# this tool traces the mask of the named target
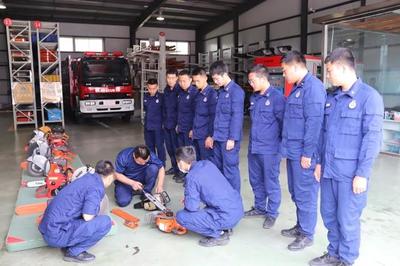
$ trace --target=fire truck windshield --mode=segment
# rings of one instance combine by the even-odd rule
[[[91,83],[92,85],[111,84],[116,86],[125,85],[130,83],[130,75],[129,68],[128,64],[126,60],[122,58],[116,58],[114,59],[87,59],[83,60],[82,65],[82,82],[87,83]]]

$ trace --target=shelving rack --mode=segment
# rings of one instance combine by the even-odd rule
[[[36,129],[38,124],[36,111],[35,88],[33,61],[33,55],[31,38],[32,36],[31,25],[29,21],[12,20],[11,25],[6,26],[7,41],[9,64],[10,82],[11,86],[14,129],[16,130],[19,125],[33,124]]]
[[[36,35],[38,68],[38,72],[40,88],[40,97],[42,121],[43,126],[47,124],[56,123],[60,123],[64,128],[65,124],[62,88],[61,71],[61,58],[59,46],[59,23],[41,22],[40,25],[36,27]]]
[[[159,41],[160,45],[159,50],[154,50],[150,48],[143,48],[135,44],[133,48],[128,48],[127,52],[127,56],[132,69],[139,72],[131,76],[140,76],[140,84],[141,118],[143,124],[144,118],[144,110],[143,101],[144,95],[147,91],[147,79],[153,78],[158,80],[159,90],[162,92],[166,85],[166,57],[169,52],[166,49],[165,38],[165,34],[161,33],[159,35]]]

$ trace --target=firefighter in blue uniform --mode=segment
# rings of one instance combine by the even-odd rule
[[[210,159],[218,168],[228,180],[234,189],[240,192],[240,181],[239,160],[240,142],[242,138],[243,130],[244,93],[243,89],[230,78],[228,74],[228,66],[221,61],[216,61],[210,65],[210,74],[216,85],[221,87],[218,92],[218,99],[215,113],[214,128],[214,134],[211,142],[211,146],[213,150],[213,155]]]
[[[162,161],[159,160],[154,153],[150,152],[149,148],[144,145],[139,145],[139,146],[127,148],[121,151],[117,156],[115,164],[116,171],[115,178],[116,178],[115,185],[115,195],[117,206],[124,207],[130,204],[134,194],[139,193],[142,189],[150,194],[155,186],[155,193],[163,192],[163,187],[165,175],[164,167]]]
[[[163,107],[164,101],[163,94],[158,91],[158,83],[156,79],[149,79],[147,82],[147,86],[148,92],[144,96],[143,102],[145,114],[144,121],[144,132],[145,144],[149,147],[150,151],[156,154],[159,159],[163,162],[165,167],[166,154],[164,144],[163,119]]]
[[[177,222],[189,230],[204,236],[199,242],[200,245],[207,247],[225,245],[229,242],[229,236],[232,232],[232,228],[238,223],[243,216],[243,209],[242,200],[239,192],[233,188],[215,165],[208,160],[196,161],[196,152],[193,146],[178,147],[176,155],[179,167],[181,171],[187,173],[184,197],[184,209],[177,213]],[[201,208],[202,204],[206,207]]]
[[[329,94],[325,106],[325,117],[323,130],[319,148],[322,168],[317,167],[315,175],[321,183],[321,213],[325,226],[328,230],[328,253],[309,262],[313,266],[330,265],[340,266],[352,265],[359,255],[360,239],[360,217],[367,201],[368,182],[371,175],[373,163],[379,152],[382,139],[382,131],[384,107],[382,98],[377,91],[357,78],[355,67],[355,59],[350,49],[346,48],[336,48],[325,59],[328,79],[332,85],[337,86],[336,90]]]
[[[323,121],[326,96],[326,92],[321,81],[310,73],[308,72],[304,55],[296,51],[291,51],[282,57],[282,65],[283,71],[286,81],[294,86],[287,100],[284,116],[284,120],[282,134],[282,155],[287,158],[287,170],[289,191],[296,206],[297,222],[295,226],[289,229],[282,230],[281,235],[288,237],[295,237],[294,241],[288,245],[288,250],[301,250],[313,244],[313,239],[317,218],[317,204],[319,184],[314,177],[314,171],[318,157],[318,142]]]
[[[183,70],[179,73],[178,78],[179,86],[182,88],[178,96],[178,115],[177,126],[176,130],[178,134],[178,147],[192,145],[192,140],[189,136],[189,132],[192,130],[194,114],[195,106],[195,100],[198,92],[196,88],[192,84],[192,79],[189,72],[187,70]]]
[[[208,85],[207,80],[207,74],[205,69],[201,68],[196,68],[192,73],[193,84],[195,84],[199,91],[195,100],[195,112],[192,131],[190,131],[189,136],[193,139],[194,145],[196,149],[198,160],[204,160],[209,159],[212,154],[211,146],[214,127],[214,123],[215,113],[217,98],[217,93],[214,88]]]
[[[281,191],[279,179],[281,155],[280,151],[284,109],[285,107],[285,99],[282,93],[271,85],[268,80],[269,76],[268,69],[261,65],[256,65],[249,71],[248,78],[249,82],[252,87],[254,92],[250,99],[250,108],[251,124],[248,155],[249,178],[254,194],[254,207],[245,213],[245,217],[260,216],[265,216],[265,220],[263,224],[263,228],[268,229],[272,228],[278,216],[278,211],[281,201]]]
[[[111,162],[107,161],[99,161],[96,166],[95,173],[87,173],[66,186],[52,199],[47,208],[39,225],[39,229],[46,243],[52,247],[62,248],[64,255],[64,260],[70,262],[87,262],[95,260],[95,256],[86,251],[93,246],[105,236],[111,228],[112,224],[110,217],[105,213],[100,213],[100,205],[102,200],[105,196],[105,188],[111,185],[114,179],[114,168]]]
[[[164,90],[163,120],[164,128],[164,133],[165,145],[169,156],[171,161],[171,168],[165,173],[168,175],[177,175],[179,172],[176,162],[175,154],[178,143],[176,130],[177,120],[177,106],[178,94],[181,90],[178,84],[178,73],[176,69],[168,69],[166,75],[167,85]]]

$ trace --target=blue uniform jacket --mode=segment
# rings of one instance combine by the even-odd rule
[[[195,100],[198,93],[198,91],[196,87],[192,86],[190,86],[186,92],[182,89],[181,89],[178,96],[178,117],[177,121],[178,131],[180,133],[184,133],[188,132],[192,130],[193,122],[195,107]]]
[[[116,159],[115,166],[116,172],[123,174],[127,177],[133,179],[140,173],[142,173],[148,166],[152,164],[156,165],[159,169],[163,166],[163,162],[157,158],[155,154],[151,152],[150,155],[150,160],[144,165],[140,165],[135,162],[133,157],[135,148],[131,147],[124,149],[118,154]]]
[[[249,153],[254,154],[275,154],[280,152],[281,138],[281,134],[283,122],[283,117],[285,106],[285,98],[282,93],[275,88],[270,86],[264,94],[257,93],[253,93],[250,99],[250,107],[251,125],[249,143]]]
[[[184,202],[186,211],[193,212],[199,211],[202,203],[206,205],[205,210],[216,220],[223,224],[231,222],[231,221],[235,223],[243,217],[243,205],[240,193],[233,189],[231,185],[214,164],[207,160],[195,162],[194,163],[186,177],[185,196]]]
[[[213,138],[217,141],[224,141],[231,140],[240,141],[242,137],[244,108],[244,97],[245,95],[243,89],[237,84],[232,80],[226,87],[219,89],[218,94],[218,99],[216,109],[216,113],[214,123],[214,133]]]
[[[42,220],[39,226],[39,230],[42,234],[56,237],[60,231],[67,231],[71,229],[71,234],[73,233],[72,226],[73,226],[72,221],[75,220],[83,219],[82,214],[97,215],[99,211],[101,201],[105,194],[105,188],[101,176],[96,173],[92,174],[88,173],[69,184],[65,187],[52,199],[45,212]]]
[[[359,78],[354,84],[348,92],[342,92],[340,88],[328,95],[327,101],[325,105],[325,118],[320,147],[322,163],[323,177],[328,178],[332,178],[339,181],[346,180],[350,181],[356,176],[370,178],[373,163],[379,152],[382,139],[382,133],[384,106],[382,98],[376,90],[364,83]]]
[[[163,107],[164,101],[163,94],[158,92],[153,96],[152,97],[149,93],[145,93],[143,102],[144,106],[145,115],[144,124],[145,129],[150,130],[161,130],[163,127]]]
[[[284,116],[284,120],[282,134],[282,152],[284,157],[293,160],[299,160],[301,156],[318,159],[318,146],[320,134],[324,116],[324,109],[326,98],[326,91],[321,81],[310,73],[309,72],[298,85],[294,86],[287,100]]]
[[[213,137],[214,125],[215,114],[217,99],[217,93],[212,86],[207,86],[204,90],[198,93],[195,100],[195,112],[193,124],[193,139],[204,139],[208,137]]]
[[[175,129],[177,124],[177,107],[178,95],[181,89],[177,83],[172,89],[168,86],[165,87],[164,92],[164,103],[163,108],[164,128],[167,129]]]

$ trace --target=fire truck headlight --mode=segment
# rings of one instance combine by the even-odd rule
[[[96,104],[95,101],[86,101],[85,104],[85,106],[94,106]]]
[[[132,104],[132,100],[123,100],[123,104]]]

